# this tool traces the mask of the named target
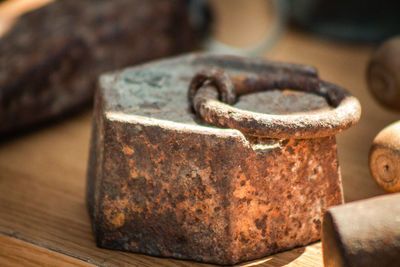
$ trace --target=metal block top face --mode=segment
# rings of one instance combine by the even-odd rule
[[[194,54],[160,61],[133,68],[126,69],[118,73],[101,76],[100,86],[104,95],[106,111],[115,111],[152,118],[194,125],[205,124],[196,118],[191,109],[187,94],[188,86],[193,76],[199,71],[208,66],[224,68],[229,74],[244,73],[258,73],[267,71],[255,63],[263,61],[255,61],[254,65],[243,66],[242,59],[234,57],[221,58]],[[284,114],[314,110],[327,109],[331,108],[326,101],[324,97],[313,94],[298,92],[290,94],[279,90],[272,90],[241,96],[235,106],[245,109],[272,114]]]
[[[304,245],[319,239],[323,212],[330,206],[342,203],[342,192],[334,136],[317,136],[313,138],[270,138],[245,134],[235,129],[223,129],[207,125],[193,113],[188,100],[188,87],[194,75],[203,68],[222,67],[231,75],[249,75],[277,70],[268,68],[275,64],[283,68],[288,66],[254,60],[244,60],[239,58],[192,54],[156,62],[101,77],[100,86],[96,99],[88,174],[87,199],[97,243],[100,247],[143,253],[157,256],[170,257],[222,264],[231,264],[254,259],[294,247]],[[320,113],[332,110],[324,98],[317,95],[297,92],[276,90],[244,95],[235,103],[235,107],[273,114],[314,114],[318,117]],[[305,71],[313,73],[313,69]]]

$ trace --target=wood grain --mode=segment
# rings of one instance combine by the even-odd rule
[[[5,236],[0,234],[0,262],[2,267],[13,266],[13,267],[20,266],[28,267],[43,266],[44,262],[46,266],[62,266],[69,267],[67,266],[89,267],[94,265],[92,265],[84,262],[40,247],[31,244],[17,239]]]
[[[85,204],[85,177],[91,125],[91,111],[85,111],[78,115],[38,130],[3,141],[0,145],[0,233],[10,237],[3,237],[0,241],[0,255],[6,254],[13,259],[24,261],[24,247],[30,247],[29,256],[45,266],[55,257],[61,260],[60,254],[66,255],[65,264],[74,258],[96,265],[105,266],[212,266],[203,264],[100,249],[95,245]],[[383,193],[370,176],[367,163],[369,147],[374,137],[382,127],[398,119],[399,114],[386,111],[373,100],[367,90],[364,75],[367,62],[373,47],[343,44],[314,37],[291,30],[285,33],[274,49],[267,54],[266,58],[312,65],[318,68],[323,79],[337,83],[348,89],[359,98],[363,108],[362,118],[359,124],[338,137],[339,160],[342,172],[345,197],[347,202]],[[299,248],[240,266],[322,266],[322,255],[320,242],[304,248]],[[56,256],[39,256],[51,250]],[[8,264],[4,258],[0,256],[0,266]],[[23,240],[20,244],[16,239]]]

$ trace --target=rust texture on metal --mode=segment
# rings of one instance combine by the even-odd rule
[[[400,194],[389,195],[353,202],[341,206],[330,208],[324,216],[323,225],[323,233],[322,237],[324,264],[327,267],[334,267],[339,266],[346,267],[357,266],[370,267],[393,266],[399,266],[400,260]]]
[[[189,97],[196,112],[208,123],[219,127],[237,129],[245,134],[273,138],[294,138],[299,139],[332,136],[341,132],[357,123],[361,114],[360,103],[344,89],[331,83],[324,82],[315,77],[289,74],[271,74],[267,73],[252,77],[235,76],[229,81],[229,76],[225,75],[222,69],[214,69],[207,80],[203,72],[196,75],[190,85]],[[228,104],[234,103],[237,95],[271,89],[289,89],[315,93],[327,97],[328,102],[334,105],[334,109],[309,114],[281,115],[262,114],[238,109],[222,103],[218,100],[219,96],[206,91],[213,90],[213,86],[229,96],[220,93],[222,101]],[[196,93],[199,88],[203,92]],[[220,88],[221,84],[225,87]],[[229,90],[223,88],[230,88]]]
[[[381,188],[389,192],[400,192],[400,122],[398,121],[384,128],[375,138],[371,147],[369,155],[369,167],[373,178]]]
[[[202,70],[216,67],[224,70],[224,77],[262,76],[266,72],[284,72],[296,70],[317,78],[316,70],[310,67],[234,57],[199,54],[189,54],[102,76],[96,98],[91,148],[88,169],[87,201],[98,246],[113,249],[220,264],[231,264],[254,259],[319,240],[322,224],[322,214],[331,206],[341,204],[343,200],[335,136],[317,136],[313,138],[272,138],[247,134],[235,129],[224,129],[212,126],[196,116],[187,97],[188,89],[193,77]],[[318,113],[332,109],[324,96],[289,90],[268,90],[240,95],[232,105],[238,108],[271,114]],[[218,76],[221,72],[203,71],[204,75]],[[218,91],[213,89],[208,93],[218,95]]]
[[[395,110],[400,110],[400,36],[396,36],[388,40],[379,46],[373,54],[368,64],[366,76],[369,90],[376,100],[384,107]]]
[[[207,26],[201,27],[192,20],[188,0],[113,0],[82,0],[78,1],[58,0],[21,16],[13,27],[0,38],[0,119],[2,123],[0,127],[0,135],[7,133],[75,111],[80,107],[91,102],[98,76],[104,72],[140,63],[149,60],[192,50],[198,47],[207,30]],[[201,10],[196,10],[196,17],[202,16]]]

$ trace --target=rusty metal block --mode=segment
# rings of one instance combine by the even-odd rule
[[[254,259],[319,240],[323,213],[330,206],[341,204],[343,200],[336,147],[335,134],[349,127],[358,121],[360,114],[359,102],[343,89],[319,80],[316,70],[311,67],[222,56],[191,54],[145,65],[102,76],[95,101],[94,121],[88,170],[87,201],[98,246],[105,248],[220,264],[231,264]],[[233,107],[219,102],[217,90],[221,92],[222,101],[231,101]],[[291,90],[273,90],[290,88],[307,92],[298,92]],[[186,99],[189,86],[191,100]]]

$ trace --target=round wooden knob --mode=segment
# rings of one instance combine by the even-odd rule
[[[367,81],[369,89],[375,98],[385,107],[393,109],[400,110],[400,37],[396,37],[385,42],[376,50],[372,56],[367,69]]]
[[[380,187],[389,192],[400,192],[400,121],[388,126],[381,131],[375,138],[372,145],[369,156],[369,165],[371,173],[374,179]]]

